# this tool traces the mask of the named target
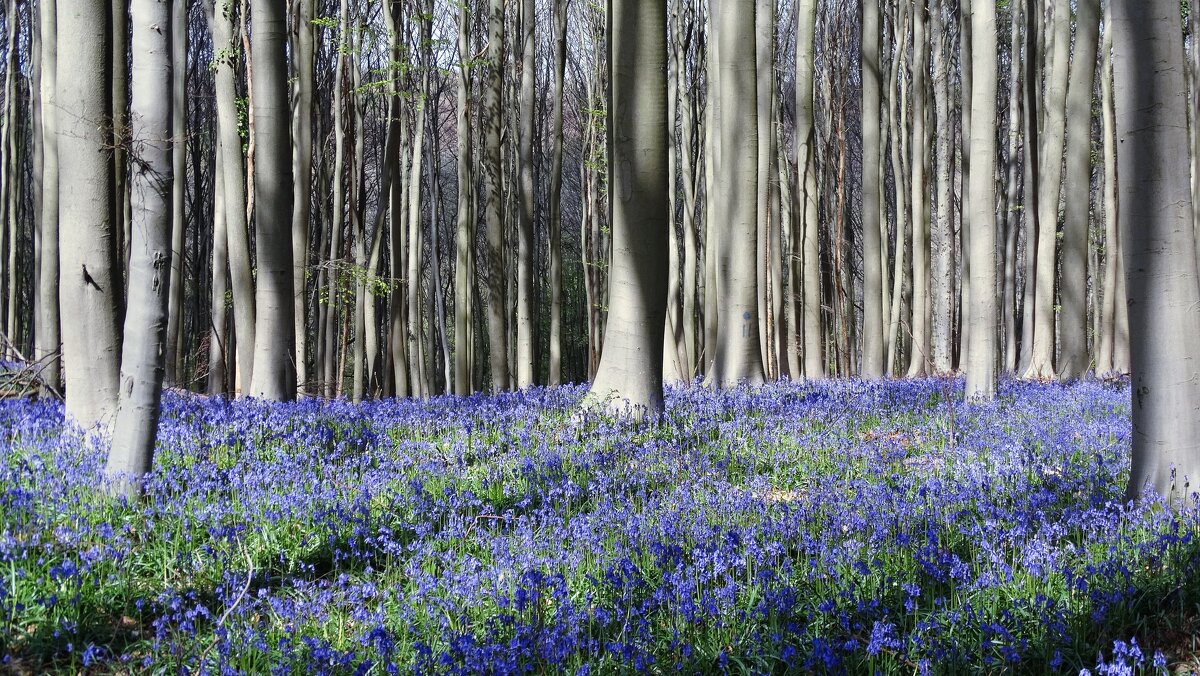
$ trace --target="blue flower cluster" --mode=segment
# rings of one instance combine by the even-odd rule
[[[45,400],[0,402],[0,670],[132,670],[243,673],[820,672],[1089,669],[1102,674],[1164,669],[1179,656],[1181,623],[1200,598],[1199,513],[1121,503],[1129,456],[1129,386],[1087,382],[1064,386],[1007,382],[995,403],[963,404],[961,382],[931,379],[893,382],[844,381],[778,385],[720,393],[693,386],[670,391],[664,423],[650,427],[579,410],[583,388],[536,389],[517,394],[364,403],[308,400],[286,405],[167,395],[156,458],[142,501],[131,503],[98,490],[106,442],[63,427],[62,408]]]

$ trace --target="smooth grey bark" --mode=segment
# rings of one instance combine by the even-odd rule
[[[339,4],[339,21],[337,57],[334,64],[335,71],[331,114],[333,130],[334,157],[331,181],[330,247],[327,259],[328,265],[323,277],[325,306],[324,333],[322,337],[321,379],[325,398],[336,397],[339,374],[337,367],[338,324],[340,295],[338,291],[339,277],[342,273],[343,249],[342,239],[346,223],[346,192],[348,188],[346,149],[346,110],[350,105],[347,99],[348,88],[346,84],[350,26],[348,0],[341,0]]]
[[[476,218],[473,208],[469,95],[471,71],[470,60],[470,14],[467,4],[463,2],[458,15],[458,56],[460,60],[457,85],[458,191],[456,227],[455,294],[454,394],[468,395],[475,390],[472,379],[474,355],[473,329],[474,325],[473,298],[475,231],[474,226]],[[561,135],[561,104],[557,106],[560,133]],[[561,176],[561,143],[558,156],[559,175]]]
[[[995,2],[986,1],[973,3],[971,17],[972,37],[971,60],[972,76],[970,137],[972,170],[969,181],[971,200],[969,230],[970,296],[965,313],[969,319],[971,343],[965,367],[966,375],[966,399],[994,399],[997,386],[997,350],[998,330],[996,236],[996,140],[997,117],[996,112],[998,56]]]
[[[1071,65],[1066,104],[1067,135],[1064,179],[1065,223],[1062,241],[1059,326],[1059,356],[1056,367],[1061,378],[1078,378],[1089,369],[1087,310],[1089,223],[1091,199],[1092,105],[1100,16],[1099,0],[1081,0],[1077,3],[1074,56]]]
[[[875,0],[862,0],[862,20],[861,58],[862,96],[861,132],[863,141],[862,176],[863,290],[862,358],[860,368],[861,376],[869,378],[881,377],[885,374],[884,295],[882,274],[883,244],[880,229],[880,209],[881,185],[879,168],[882,149],[880,112],[881,98],[879,3]]]
[[[433,66],[431,53],[432,15],[430,11],[428,19],[420,18],[422,41],[422,69],[419,99],[416,109],[416,128],[413,136],[411,157],[406,184],[408,191],[407,201],[408,245],[407,301],[409,378],[410,394],[415,397],[426,397],[429,393],[421,309],[421,260],[423,251],[422,206],[421,194],[430,90],[430,71]]]
[[[39,217],[40,251],[38,286],[38,312],[35,324],[36,340],[34,358],[43,364],[39,377],[49,386],[56,389],[61,385],[61,358],[51,356],[59,352],[61,341],[59,301],[59,159],[57,136],[59,114],[56,96],[57,52],[57,0],[42,0],[39,4],[40,34],[40,86],[42,164],[41,169],[41,193]]]
[[[60,155],[72,159],[60,165],[60,190],[73,198],[60,201],[60,307],[67,324],[62,328],[66,388],[66,416],[84,428],[111,423],[117,400],[121,347],[118,310],[122,284],[114,240],[113,173],[106,130],[111,113],[108,81],[108,3],[97,0],[80,0],[56,5],[58,34],[72,37],[59,44],[56,100],[59,110],[72,112],[59,117],[57,141]]]
[[[111,447],[104,472],[114,493],[134,498],[140,491],[140,478],[150,471],[160,411],[165,364],[172,253],[171,196],[174,180],[172,150],[172,54],[171,37],[172,9],[170,0],[134,0],[131,14],[133,26],[132,43],[133,50],[130,123],[131,209],[129,284],[129,303],[125,321],[119,393]]]
[[[213,234],[211,268],[211,301],[209,317],[210,329],[208,349],[208,395],[219,395],[228,392],[226,365],[228,358],[229,339],[228,314],[226,300],[229,293],[228,270],[228,241],[223,183],[217,175],[213,181]],[[223,160],[223,146],[218,139],[215,143],[215,165],[220,167]]]
[[[232,386],[238,394],[252,382],[255,344],[255,296],[246,208],[244,160],[238,126],[237,93],[235,84],[237,56],[241,51],[234,33],[233,5],[222,0],[214,7],[213,0],[207,0],[205,8],[215,51],[214,58],[215,104],[218,136],[223,149],[222,162],[217,169],[223,189],[229,257],[238,368]]]
[[[252,69],[254,73],[256,94],[253,103],[256,154],[254,178],[257,267],[254,376],[251,382],[251,396],[277,401],[291,401],[296,395],[292,231],[293,169],[291,151],[287,56],[286,0],[256,0],[251,5],[253,28]]]
[[[696,219],[698,186],[695,99],[697,95],[687,78],[687,58],[695,29],[691,4],[684,8],[681,0],[673,0],[672,8],[676,19],[673,32],[675,78],[681,94],[679,140],[683,205],[681,222],[683,246],[680,263],[683,269],[682,329],[684,348],[684,376],[689,383],[696,377],[699,355],[697,318],[701,289],[699,285],[698,268],[700,253]],[[687,33],[683,29],[686,21]]]
[[[712,385],[724,388],[744,383],[761,385],[765,380],[759,336],[758,309],[758,273],[756,261],[756,233],[757,219],[755,197],[758,181],[758,124],[756,86],[755,21],[756,13],[755,0],[735,0],[722,4],[716,13],[718,49],[719,87],[717,94],[721,111],[719,138],[721,156],[717,168],[717,204],[720,209],[715,221],[722,230],[718,267],[720,303],[713,367],[706,380]]]
[[[1111,1],[1105,5],[1103,41],[1101,51],[1102,68],[1101,77],[1102,145],[1104,167],[1103,184],[1103,208],[1105,228],[1104,251],[1104,270],[1102,280],[1102,304],[1096,370],[1097,374],[1105,374],[1120,370],[1129,363],[1118,363],[1117,350],[1120,327],[1118,318],[1126,306],[1122,285],[1123,274],[1118,211],[1118,190],[1115,107],[1112,78],[1113,74],[1112,53],[1113,39]],[[1128,336],[1126,324],[1124,339]]]
[[[1017,238],[1022,208],[1019,204],[1020,178],[1020,163],[1017,158],[1021,148],[1021,130],[1023,122],[1023,112],[1021,92],[1022,83],[1021,30],[1024,2],[1020,0],[1012,4],[1010,12],[1010,64],[1008,98],[1008,121],[1006,186],[1001,219],[1005,226],[1004,279],[1002,290],[1003,353],[1000,370],[1013,373],[1017,367],[1016,298]]]
[[[935,374],[947,374],[953,370],[953,304],[955,259],[952,215],[953,150],[951,142],[954,135],[954,122],[951,118],[950,103],[950,72],[946,30],[948,25],[944,18],[947,3],[943,0],[935,0],[930,7],[930,39],[932,43],[932,57],[935,133],[936,142],[934,164],[935,217],[931,224],[929,295],[931,323],[930,367]],[[966,135],[972,133],[964,127]]]
[[[1121,200],[1120,219],[1128,279],[1132,358],[1133,456],[1127,498],[1156,493],[1176,505],[1193,506],[1197,503],[1195,482],[1200,478],[1200,346],[1195,337],[1200,334],[1200,283],[1197,278],[1195,236],[1192,223],[1187,130],[1181,16],[1174,0],[1118,0],[1113,7],[1114,57],[1118,156]]]
[[[554,5],[554,59],[555,87],[551,127],[553,144],[549,199],[549,266],[550,310],[549,361],[549,385],[559,385],[562,381],[562,316],[563,304],[561,239],[562,219],[561,199],[563,176],[563,115],[565,76],[567,53],[567,24],[568,0],[555,0]]]
[[[1028,378],[1054,378],[1056,374],[1054,363],[1056,338],[1055,296],[1057,229],[1062,181],[1063,152],[1065,144],[1066,100],[1069,73],[1068,60],[1070,49],[1070,5],[1056,2],[1052,27],[1053,35],[1050,69],[1047,75],[1044,106],[1045,124],[1041,134],[1042,146],[1038,187],[1038,212],[1034,320],[1031,361],[1024,375]]]
[[[887,341],[887,353],[886,374],[893,375],[900,356],[899,344],[901,316],[906,286],[910,278],[908,263],[906,258],[911,218],[908,191],[903,188],[908,185],[907,157],[909,145],[907,138],[907,89],[903,75],[909,41],[909,33],[907,29],[908,5],[903,3],[893,15],[894,25],[906,27],[897,36],[899,41],[892,65],[889,104],[889,121],[891,137],[891,162],[895,193],[895,234],[896,247],[892,280]]]
[[[187,128],[187,76],[188,32],[186,0],[171,0],[171,36],[170,40],[172,72],[171,89],[171,134],[172,176],[182,177],[172,183],[170,214],[171,220],[171,266],[165,364],[165,382],[175,385],[180,384],[182,359],[179,349],[183,330],[183,300],[184,296],[183,255],[186,222],[185,203],[186,194]]]
[[[930,256],[928,193],[926,182],[926,33],[925,0],[918,0],[913,12],[913,52],[911,93],[912,99],[912,167],[910,180],[912,220],[912,264],[913,268],[911,346],[910,360],[907,373],[910,377],[922,375],[927,371],[930,346],[929,326],[930,306],[929,260]]]
[[[637,0],[612,0],[611,89],[613,262],[610,272],[610,305],[603,356],[588,396],[614,413],[655,419],[663,413],[662,348],[666,314],[667,270],[663,264],[668,244],[669,215],[668,210],[667,28],[666,3]]]
[[[774,49],[776,23],[775,14],[776,0],[756,0],[756,57],[758,149],[756,207],[757,219],[756,229],[757,245],[758,304],[757,313],[761,358],[767,378],[777,379],[777,354],[774,348],[771,306],[770,265],[770,233],[774,224],[771,217],[772,186],[776,184],[774,117],[773,101],[775,97]]]
[[[485,130],[483,163],[484,215],[486,228],[485,285],[483,293],[487,300],[487,317],[491,379],[493,393],[510,389],[510,380],[507,357],[508,351],[507,332],[505,320],[504,227],[501,211],[503,197],[500,191],[502,166],[501,161],[501,113],[504,0],[491,0],[489,4],[487,61],[482,116]]]
[[[519,201],[517,215],[518,254],[517,259],[516,372],[516,388],[523,389],[535,385],[536,373],[535,352],[537,312],[535,303],[534,260],[536,245],[534,233],[535,203],[534,164],[533,156],[535,110],[535,31],[536,21],[534,0],[522,0],[519,25],[522,45],[520,56],[520,92],[519,97],[520,121],[518,133]]]
[[[312,125],[314,78],[314,0],[299,0],[294,42],[295,64],[295,80],[292,117],[293,160],[294,172],[292,214],[293,309],[296,380],[299,391],[307,391],[309,386],[309,345],[307,327],[307,306],[306,299],[309,225],[311,220],[313,132]]]
[[[1017,372],[1024,372],[1032,361],[1035,307],[1037,302],[1036,285],[1037,267],[1039,188],[1041,146],[1039,132],[1043,111],[1039,62],[1043,57],[1042,21],[1043,7],[1042,0],[1028,0],[1025,13],[1024,100],[1025,109],[1024,122],[1023,184],[1024,203],[1022,212],[1024,219],[1024,284],[1022,290],[1022,318],[1020,336],[1020,353]]]
[[[16,0],[9,0],[5,5],[6,29],[4,69],[5,73],[3,92],[4,108],[3,117],[0,121],[0,208],[0,238],[5,242],[0,252],[0,275],[5,287],[4,309],[2,331],[15,342],[19,341],[17,324],[19,297],[18,292],[18,243],[16,195],[20,193],[20,177],[17,138],[21,124],[21,107],[18,102],[17,90],[19,45],[21,18]],[[2,352],[7,359],[17,356],[6,346]]]
[[[817,138],[814,117],[814,82],[815,64],[814,38],[816,26],[816,0],[799,0],[796,57],[796,108],[797,112],[795,137],[798,177],[797,194],[798,236],[801,242],[802,260],[800,274],[803,286],[802,316],[804,376],[811,379],[825,378],[825,362],[821,316],[819,199],[817,178]]]

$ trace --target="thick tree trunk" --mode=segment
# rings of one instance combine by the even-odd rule
[[[869,378],[882,377],[885,372],[883,282],[882,275],[883,245],[880,228],[880,158],[882,149],[880,115],[881,82],[880,59],[879,3],[874,0],[862,0],[862,39],[861,46],[862,106],[861,118],[863,146],[862,173],[863,285],[863,349],[860,375]]]
[[[613,239],[614,256],[610,276],[610,299],[609,324],[601,363],[589,396],[615,413],[657,418],[663,413],[662,349],[666,310],[667,270],[663,264],[668,244],[668,155],[666,4],[639,0],[612,0],[612,105],[609,124],[612,131]]]
[[[995,395],[997,384],[997,353],[998,321],[996,295],[996,189],[995,178],[996,156],[998,41],[996,35],[996,3],[985,0],[973,5],[971,17],[972,35],[971,65],[973,72],[971,98],[971,172],[969,184],[971,199],[969,248],[971,282],[969,301],[966,313],[969,320],[971,343],[966,364],[966,398],[971,399],[992,399]]]
[[[1186,117],[1181,16],[1174,0],[1124,0],[1114,3],[1116,107],[1121,199],[1120,218],[1128,277],[1133,376],[1133,459],[1127,495],[1132,498],[1154,491],[1175,504],[1195,505],[1195,482],[1200,475],[1200,359],[1200,283],[1197,279],[1195,234],[1192,228]]]
[[[165,364],[172,253],[171,237],[170,196],[174,181],[172,151],[172,53],[170,41],[171,3],[164,0],[133,0],[133,50],[131,116],[132,213],[129,278],[130,293],[120,373],[121,384],[111,446],[105,470],[113,492],[131,497],[140,492],[140,478],[150,470],[158,423]]]
[[[760,384],[765,380],[759,337],[758,308],[758,272],[756,262],[756,206],[754,198],[758,183],[758,118],[757,114],[755,42],[755,0],[737,0],[722,4],[716,16],[718,47],[719,88],[717,92],[721,114],[719,133],[720,153],[717,184],[720,217],[714,221],[723,229],[718,267],[720,305],[713,367],[707,381],[718,387],[732,387],[741,383]]]
[[[1017,243],[1021,209],[1019,205],[1020,193],[1020,164],[1018,157],[1021,147],[1021,132],[1023,121],[1021,89],[1022,85],[1021,30],[1024,2],[1019,0],[1012,5],[1010,32],[1010,65],[1008,99],[1008,132],[1006,186],[1004,202],[1005,208],[1000,211],[1005,227],[1004,276],[1002,301],[1004,346],[1000,370],[1011,373],[1017,369],[1017,325],[1016,310],[1017,290],[1016,285]]]
[[[1075,49],[1066,101],[1067,139],[1064,181],[1065,225],[1062,241],[1061,284],[1061,310],[1058,315],[1060,347],[1057,371],[1061,377],[1076,378],[1083,375],[1090,366],[1087,342],[1087,307],[1089,232],[1091,195],[1092,107],[1100,16],[1099,0],[1079,0],[1076,12]]]
[[[62,332],[67,392],[66,416],[85,428],[111,423],[117,402],[121,348],[118,307],[122,284],[115,243],[113,168],[105,122],[112,116],[108,84],[108,3],[91,0],[81,0],[57,5],[57,34],[71,36],[59,45],[59,68],[56,91],[58,109],[73,112],[59,118],[57,142],[60,155],[71,160],[60,164],[60,189],[73,199],[60,201],[60,299],[62,315],[68,321]]]
[[[291,401],[296,396],[294,303],[291,218],[293,182],[288,89],[286,5],[284,0],[256,0],[252,5],[253,34],[252,67],[255,74],[256,95],[253,100],[255,125],[256,169],[254,173],[257,270],[255,366],[251,389],[252,396],[277,401]]]

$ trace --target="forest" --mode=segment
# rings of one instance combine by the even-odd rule
[[[0,0],[0,672],[35,673],[1193,673],[1200,670],[1200,491],[1200,207],[1200,11],[1167,0]]]

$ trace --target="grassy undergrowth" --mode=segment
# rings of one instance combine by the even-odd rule
[[[362,404],[310,401],[286,405],[173,397],[166,401],[155,470],[142,503],[127,504],[96,491],[104,449],[63,428],[58,405],[25,401],[0,402],[0,671],[388,673],[964,672],[1155,672],[1190,665],[1200,600],[1197,512],[1174,513],[1156,504],[1122,505],[1130,435],[1127,386],[1087,382],[1064,386],[1006,383],[994,404],[962,405],[960,382],[922,381],[793,383],[721,394],[690,387],[671,391],[667,419],[659,426],[635,426],[576,409],[584,390],[570,387],[509,395]]]

